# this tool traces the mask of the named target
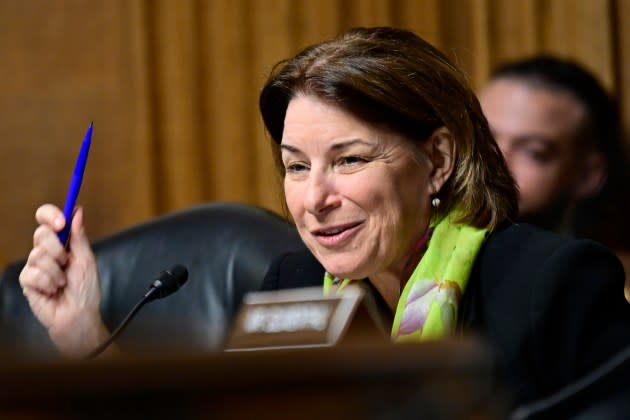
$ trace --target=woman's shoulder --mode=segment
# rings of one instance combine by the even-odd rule
[[[262,283],[261,290],[272,290],[294,288],[316,286],[323,284],[324,271],[323,267],[306,247],[302,249],[283,254],[274,259]]]

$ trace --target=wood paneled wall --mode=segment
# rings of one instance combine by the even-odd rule
[[[0,5],[0,149],[4,164],[0,166],[1,198],[0,261],[25,256],[30,248],[35,208],[43,202],[62,204],[82,136],[90,120],[95,124],[92,150],[80,201],[86,208],[86,224],[94,239],[160,214],[208,200],[248,202],[281,211],[282,199],[267,140],[257,110],[257,94],[273,64],[309,44],[329,38],[352,26],[391,25],[412,29],[447,53],[467,72],[476,89],[484,83],[491,68],[503,61],[543,51],[576,58],[597,74],[622,100],[625,121],[630,121],[630,30],[622,23],[630,20],[630,1],[621,0],[168,0],[3,0]]]

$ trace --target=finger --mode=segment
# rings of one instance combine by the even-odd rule
[[[45,225],[40,225],[35,231],[33,237],[33,242],[34,248],[39,248],[42,254],[48,254],[62,266],[66,265],[68,258],[68,254],[64,247],[59,240],[57,234],[49,227]]]
[[[36,298],[50,298],[54,297],[59,289],[54,290],[56,291],[51,291],[34,287],[24,287],[22,290],[23,294],[29,301],[29,302]]]
[[[43,293],[50,296],[56,293],[59,288],[57,278],[59,277],[59,273],[55,271],[54,266],[55,265],[47,267],[37,264],[27,263],[20,274],[19,279],[20,284],[25,291],[34,290],[39,293]]]
[[[66,277],[64,269],[51,255],[46,253],[42,248],[37,247],[32,249],[30,253],[24,268],[20,276],[24,273],[29,274],[25,279],[26,283],[22,286],[27,286],[48,289],[45,285],[49,281],[59,287],[63,287],[66,282]],[[19,281],[22,281],[21,276]],[[39,278],[41,275],[41,281]]]
[[[56,232],[60,231],[64,226],[66,222],[62,211],[56,206],[51,204],[44,204],[37,209],[35,215],[36,221],[40,224],[49,226]]]
[[[87,261],[93,259],[93,253],[91,249],[89,239],[87,236],[84,225],[84,211],[82,206],[78,206],[74,214],[72,222],[69,247],[74,255],[79,259]]]
[[[41,248],[34,248],[29,255],[26,266],[30,268],[34,268],[45,275],[58,287],[63,287],[66,283],[66,274],[63,265],[60,265],[58,261],[48,254]]]

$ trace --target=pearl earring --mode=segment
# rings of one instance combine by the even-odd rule
[[[440,200],[438,197],[434,197],[431,202],[431,205],[435,208],[437,208],[440,204],[441,201]]]

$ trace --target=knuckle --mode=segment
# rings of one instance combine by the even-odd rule
[[[35,230],[33,236],[33,241],[34,245],[41,243],[41,242],[46,236],[49,232],[50,230],[47,226],[43,225],[39,225]]]
[[[38,222],[41,222],[47,220],[50,216],[52,212],[53,206],[50,204],[43,204],[37,208],[35,213],[35,217]]]
[[[25,269],[20,273],[19,280],[20,284],[23,288],[30,287],[32,286],[36,277],[38,271],[40,271],[35,267],[31,266],[29,267],[25,267]]]
[[[44,252],[40,247],[36,246],[30,252],[27,261],[27,265],[31,266],[35,266],[36,265],[38,260],[39,260],[43,257],[44,253]]]

